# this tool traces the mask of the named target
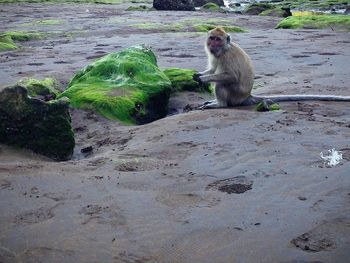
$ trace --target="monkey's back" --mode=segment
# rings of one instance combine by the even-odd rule
[[[251,93],[253,87],[254,79],[254,73],[252,63],[250,58],[246,52],[235,43],[230,43],[230,48],[225,54],[222,61],[224,63],[220,63],[222,68],[221,70],[232,73],[237,80],[237,82],[231,84],[227,87],[230,94],[227,98],[228,104],[233,106],[242,103]]]

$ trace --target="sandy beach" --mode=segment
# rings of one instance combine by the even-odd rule
[[[306,102],[280,103],[282,110],[275,112],[257,112],[251,107],[183,112],[185,105],[197,105],[213,96],[209,94],[188,92],[174,95],[170,102],[171,116],[142,126],[126,126],[114,121],[107,120],[91,112],[72,109],[72,124],[75,131],[76,147],[72,161],[56,162],[23,149],[0,144],[0,262],[123,262],[127,263],[172,262],[274,262],[293,263],[320,262],[324,263],[347,262],[350,257],[350,110],[348,102]],[[197,12],[126,12],[128,5],[18,4],[1,4],[0,9],[2,31],[33,30],[50,33],[52,37],[21,43],[22,49],[0,53],[0,89],[12,84],[24,77],[38,78],[53,77],[59,80],[63,89],[76,72],[97,58],[133,45],[144,44],[151,46],[156,54],[160,68],[175,67],[205,70],[206,58],[203,47],[206,34],[195,32],[174,32],[160,28],[144,29],[134,25],[145,23],[171,24],[191,20],[221,19],[246,29],[248,33],[232,33],[230,37],[251,55],[256,74],[254,94],[323,94],[350,95],[350,33],[328,29],[320,30],[279,30],[273,29],[281,18]],[[340,164],[329,168],[319,155],[334,148],[344,154]],[[55,19],[64,21],[56,25],[27,24],[40,19]],[[94,150],[88,154],[80,153],[82,149],[91,146]]]

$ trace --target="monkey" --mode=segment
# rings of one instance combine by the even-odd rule
[[[252,61],[247,53],[235,43],[231,41],[230,35],[228,35],[222,27],[216,27],[208,32],[208,36],[205,45],[205,49],[208,59],[208,69],[202,72],[199,72],[193,75],[194,80],[205,83],[213,82],[215,86],[215,100],[205,102],[199,109],[206,109],[255,105],[262,102],[266,105],[270,105],[274,103],[288,101],[303,101],[307,100],[330,101],[350,101],[350,96],[322,95],[291,95],[255,96],[251,95],[254,82],[254,74]]]

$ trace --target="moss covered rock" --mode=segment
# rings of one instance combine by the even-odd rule
[[[198,7],[202,6],[208,3],[213,3],[219,6],[224,6],[224,1],[222,0],[193,0],[194,5]]]
[[[0,142],[30,149],[37,153],[47,156],[55,160],[61,161],[70,159],[73,153],[75,143],[74,136],[71,125],[71,120],[68,108],[69,104],[67,97],[59,100],[54,100],[47,102],[37,99],[29,97],[27,89],[19,84],[15,86],[3,89],[0,93]]]
[[[44,80],[30,79],[24,79],[17,82],[18,86],[19,85],[25,86],[28,91],[28,95],[31,97],[38,98],[47,101],[51,100],[56,98],[59,93],[58,88],[58,84],[56,80],[51,78],[45,78]]]
[[[291,16],[286,18],[279,23],[276,27],[278,29],[287,29],[308,28],[314,29],[331,28],[335,28],[350,31],[350,16],[342,15],[313,15],[309,16]]]
[[[208,2],[210,3],[207,3],[201,7],[201,10],[211,11],[212,12],[216,12],[221,11],[221,10],[220,6],[214,3]]]
[[[19,31],[14,31],[10,32],[7,32],[0,34],[0,52],[8,50],[17,49],[18,47],[15,42],[16,41],[27,41],[35,39],[39,39],[43,37],[43,34],[35,32]]]
[[[74,76],[68,87],[59,97],[66,96],[70,98],[70,102],[73,107],[93,110],[105,117],[111,119],[119,120],[128,124],[141,124],[153,121],[166,116],[168,102],[171,90],[171,83],[164,73],[158,68],[156,58],[154,54],[150,49],[143,46],[136,46],[114,53],[105,56],[84,68]]]
[[[261,16],[266,16],[283,17],[287,17],[292,15],[290,8],[286,7],[274,7],[276,8],[269,9],[264,11],[259,14]]]
[[[251,4],[245,9],[244,14],[253,15],[258,15],[264,11],[266,10],[273,9],[274,7],[274,6],[268,3],[255,3]]]
[[[194,70],[188,69],[172,68],[168,68],[163,71],[165,75],[169,78],[172,84],[172,90],[173,92],[184,91],[200,91],[198,92],[206,91],[210,91],[210,84],[196,82],[193,78],[193,75],[197,72]]]

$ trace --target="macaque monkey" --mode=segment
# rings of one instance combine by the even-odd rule
[[[270,96],[259,97],[251,95],[251,91],[253,87],[254,79],[254,75],[252,63],[249,57],[244,50],[230,40],[230,36],[220,27],[217,27],[208,32],[208,37],[204,47],[208,57],[208,68],[205,72],[200,72],[194,75],[194,79],[203,82],[213,82],[215,85],[215,90],[216,100],[206,102],[198,108],[202,109],[254,105],[260,102],[271,104],[275,102],[290,101],[316,100],[325,101],[350,101],[350,96],[318,95],[292,95]]]

